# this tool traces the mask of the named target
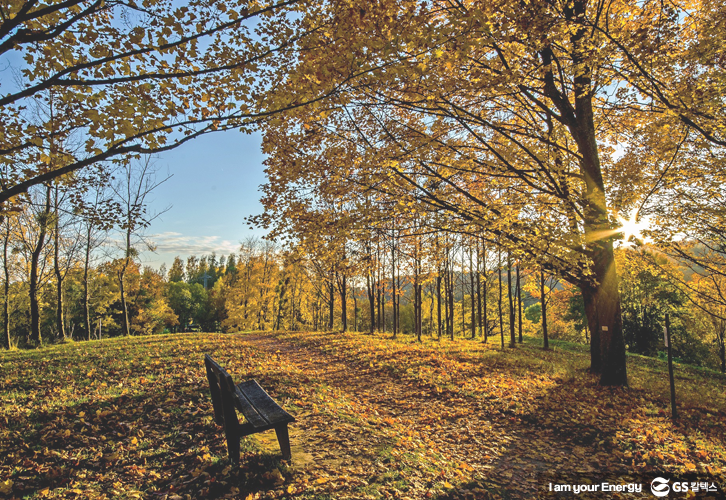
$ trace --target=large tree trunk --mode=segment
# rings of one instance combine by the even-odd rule
[[[561,94],[554,83],[552,72],[545,74],[545,93],[559,109],[562,114],[560,118],[575,141],[580,154],[579,166],[586,188],[584,199],[583,222],[587,250],[592,259],[594,284],[584,291],[586,310],[589,302],[588,324],[592,335],[591,345],[600,344],[599,356],[595,356],[596,349],[592,351],[591,368],[593,372],[601,374],[600,383],[604,385],[627,385],[626,353],[622,329],[621,304],[613,250],[612,229],[609,222],[604,182],[602,175],[595,129],[593,103],[594,90],[592,80],[590,26],[585,22],[588,0],[575,0],[565,11],[565,15],[575,28],[570,34],[572,62],[577,69],[573,83],[574,107],[570,104],[569,99]],[[546,49],[542,52],[544,66],[552,68],[552,52]]]
[[[612,242],[609,241],[601,245],[603,252],[596,252],[595,259],[595,275],[599,283],[596,287],[583,289],[588,320],[588,325],[591,331],[591,372],[601,374],[600,384],[605,385],[627,385],[626,356],[622,327],[620,295],[618,289],[618,282],[612,250]]]

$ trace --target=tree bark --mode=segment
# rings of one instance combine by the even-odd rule
[[[6,226],[3,241],[3,259],[4,281],[4,295],[3,312],[4,334],[4,343],[6,349],[10,349],[11,343],[9,316],[9,296],[10,278],[8,256],[7,248],[8,249],[10,234],[10,222],[5,218],[4,222]]]
[[[395,253],[396,249],[395,230],[394,228],[392,235],[391,244],[391,284],[392,312],[393,316],[392,320],[393,338],[396,338],[398,331],[398,321],[397,298],[396,273],[396,258]]]
[[[84,260],[83,289],[84,296],[83,303],[83,311],[85,327],[86,328],[87,340],[91,341],[92,330],[91,326],[90,311],[89,274],[90,263],[92,227],[89,220],[86,232],[86,244]]]
[[[375,292],[374,285],[372,277],[372,273],[369,271],[366,278],[368,301],[369,301],[370,323],[370,328],[369,333],[373,334],[375,330]]]
[[[476,338],[476,303],[475,301],[476,295],[474,283],[474,276],[475,272],[473,264],[473,250],[470,246],[469,256],[470,278],[470,291],[471,313],[471,338],[474,339]]]
[[[355,285],[353,285],[352,288],[352,296],[354,304],[354,326],[353,331],[356,332],[358,331],[358,317],[357,310],[358,312],[357,302],[357,298],[356,294]]]
[[[486,246],[482,243],[482,249],[483,269],[484,273],[483,286],[483,316],[482,318],[484,334],[484,342],[486,343],[488,340],[489,331],[488,326],[488,286],[487,263]]]
[[[340,284],[341,310],[342,331],[348,331],[347,316],[347,279],[345,274],[341,274]]]
[[[120,295],[122,306],[122,326],[124,335],[129,336],[130,334],[130,326],[126,296],[125,283],[125,278],[126,272],[130,263],[131,255],[131,218],[129,215],[128,228],[126,232],[126,240],[125,255],[123,263],[117,274],[119,279]]]
[[[39,232],[37,244],[33,250],[31,257],[31,264],[29,284],[30,313],[31,321],[30,340],[42,346],[42,338],[40,328],[40,305],[38,300],[39,284],[38,267],[41,253],[45,244],[50,213],[51,205],[51,186],[46,186],[46,197],[44,209],[39,218]]]
[[[511,268],[512,264],[511,253],[509,250],[507,256],[507,269],[508,291],[509,318],[510,334],[510,343],[509,347],[512,348],[516,347],[515,321],[514,298],[512,292],[512,277]]]
[[[541,313],[541,318],[543,333],[543,347],[545,350],[549,349],[549,344],[548,337],[546,309],[545,280],[545,275],[543,270],[540,274],[540,291]]]
[[[57,303],[56,320],[59,336],[60,338],[65,339],[66,335],[65,329],[64,312],[63,276],[61,270],[59,259],[60,255],[60,235],[59,212],[59,188],[56,184],[54,191],[54,205],[55,229],[53,234],[54,246],[54,272],[56,279],[56,299]]]
[[[522,311],[521,285],[520,274],[520,263],[518,263],[516,270],[516,288],[517,292],[518,314],[518,322],[519,344],[523,343]]]
[[[440,339],[442,335],[442,313],[441,302],[442,298],[441,289],[442,280],[441,273],[441,269],[439,269],[439,272],[436,278],[436,283],[437,305],[437,338]]]
[[[335,283],[335,279],[333,271],[331,269],[331,275],[329,283],[329,298],[328,302],[329,310],[329,316],[328,327],[329,331],[332,331],[334,326],[334,315],[335,289],[334,291]]]
[[[454,341],[454,324],[455,320],[454,297],[454,276],[453,265],[450,261],[450,266],[448,274],[449,277],[448,282],[448,287],[447,294],[448,294],[449,316],[448,317],[449,323],[448,327],[449,331],[450,340]]]
[[[573,80],[574,107],[563,101],[554,87],[550,76],[546,76],[546,92],[564,113],[562,119],[576,143],[580,154],[579,165],[586,187],[584,199],[583,222],[587,250],[592,259],[595,283],[588,292],[594,314],[588,314],[588,322],[592,336],[591,344],[600,344],[599,359],[591,358],[592,371],[597,372],[599,362],[600,380],[601,385],[627,385],[626,353],[622,329],[621,303],[614,257],[612,237],[603,237],[611,232],[607,209],[607,202],[596,137],[593,106],[593,94],[590,40],[588,38],[591,28],[585,23],[588,0],[574,0],[571,7],[565,8],[565,15],[576,28],[570,35],[572,47],[572,62],[578,70]]]
[[[502,295],[502,267],[501,250],[501,246],[498,250],[498,275],[499,281],[498,292],[498,302],[499,324],[500,328],[501,346],[503,350],[505,346],[504,336],[503,323]]]

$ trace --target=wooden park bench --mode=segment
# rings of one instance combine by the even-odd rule
[[[211,396],[216,424],[223,425],[227,444],[229,459],[235,463],[239,463],[240,451],[240,439],[245,436],[271,429],[275,430],[283,458],[291,461],[291,450],[287,425],[296,419],[279,406],[254,379],[235,385],[230,374],[208,355],[204,354],[207,378],[209,382]],[[245,423],[240,424],[236,411],[240,411],[244,417]]]

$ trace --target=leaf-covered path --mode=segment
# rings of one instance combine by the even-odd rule
[[[354,410],[352,417],[360,420],[354,429],[341,428],[340,422],[301,418],[297,426],[302,430],[301,441],[322,458],[352,465],[343,471],[353,477],[355,470],[376,468],[358,479],[370,483],[382,478],[379,473],[401,479],[407,491],[387,490],[395,496],[427,497],[437,493],[432,487],[442,485],[454,496],[530,498],[547,495],[549,482],[565,484],[650,482],[654,468],[634,461],[637,454],[623,450],[622,438],[628,434],[618,423],[639,424],[630,412],[642,413],[636,403],[645,403],[636,392],[598,388],[593,380],[574,385],[541,373],[514,373],[505,365],[475,363],[476,353],[452,352],[442,358],[440,350],[414,346],[415,357],[402,344],[392,350],[388,343],[372,338],[361,343],[320,335],[285,335],[283,339],[270,334],[245,336],[246,341],[266,352],[275,353],[327,387]],[[656,429],[649,428],[642,437],[647,444]],[[697,469],[695,463],[685,461],[685,469]],[[392,455],[381,460],[382,449]],[[657,423],[669,426],[659,415]]]
[[[279,356],[313,379],[323,384],[353,411],[348,417],[359,421],[353,426],[303,413],[296,425],[301,431],[296,436],[317,459],[317,470],[344,477],[356,477],[359,483],[387,483],[386,479],[399,480],[406,492],[380,485],[394,496],[420,498],[435,495],[437,485],[451,491],[450,496],[483,498],[498,494],[513,498],[530,498],[546,494],[549,481],[580,484],[583,478],[596,482],[605,480],[621,484],[628,476],[629,467],[615,459],[622,455],[614,451],[612,438],[587,428],[570,429],[576,432],[563,432],[552,425],[539,425],[536,418],[521,418],[525,411],[530,415],[549,410],[541,404],[547,389],[556,385],[540,377],[513,383],[512,392],[531,384],[533,388],[501,398],[498,390],[473,393],[466,389],[458,391],[451,386],[444,389],[423,379],[401,376],[389,365],[331,351],[324,338],[287,337],[284,341],[272,334],[245,335],[245,340],[259,349]],[[462,378],[491,377],[491,367],[468,367],[469,371],[458,373]],[[571,412],[562,407],[560,415],[549,415],[544,421],[563,418]]]

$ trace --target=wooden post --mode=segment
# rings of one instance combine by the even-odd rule
[[[670,385],[670,395],[672,415],[672,420],[677,420],[676,396],[675,391],[674,376],[672,358],[672,350],[670,338],[670,322],[669,315],[667,312],[665,316],[666,327],[665,325],[664,336],[665,344],[667,348],[668,365]]]

